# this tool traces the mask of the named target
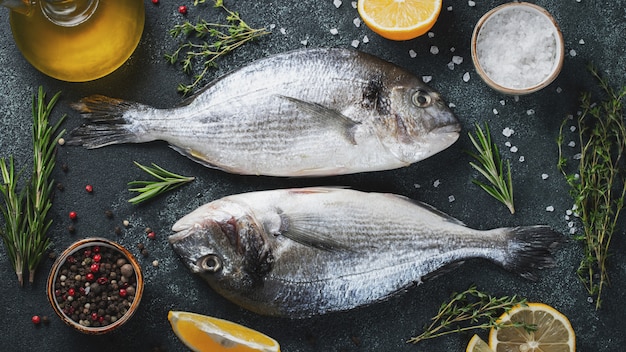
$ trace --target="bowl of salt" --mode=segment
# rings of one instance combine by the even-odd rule
[[[522,2],[513,2],[498,6],[488,12],[479,20],[474,29],[471,44],[471,53],[473,62],[478,73],[486,84],[497,91],[510,95],[523,95],[538,91],[551,83],[559,74],[563,65],[564,53],[564,43],[562,34],[554,18],[543,8],[533,4]]]

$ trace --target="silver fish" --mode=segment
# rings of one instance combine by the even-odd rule
[[[204,165],[239,174],[282,176],[321,176],[393,169],[409,165],[441,151],[453,144],[459,137],[460,125],[438,93],[424,84],[419,78],[395,65],[363,52],[344,49],[305,49],[281,54],[256,61],[214,81],[179,107],[171,109],[156,109],[145,105],[97,95],[85,98],[73,105],[90,122],[73,131],[68,143],[93,148],[122,143],[138,143],[164,139],[178,152]]]
[[[486,258],[528,279],[537,279],[537,270],[555,265],[550,251],[559,243],[561,236],[546,226],[500,228],[484,231],[468,228],[459,221],[427,205],[393,194],[370,193],[338,188],[306,188],[264,191],[228,196],[201,206],[175,223],[169,241],[188,268],[205,279],[214,290],[234,303],[259,314],[299,318],[347,310],[381,301],[439,274],[468,258]]]

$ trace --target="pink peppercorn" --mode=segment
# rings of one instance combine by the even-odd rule
[[[186,15],[188,12],[188,7],[186,5],[182,5],[178,7],[178,12],[183,15]]]

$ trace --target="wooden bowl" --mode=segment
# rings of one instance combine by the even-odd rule
[[[71,244],[56,260],[49,275],[47,285],[47,293],[48,299],[54,310],[64,323],[85,334],[105,334],[118,328],[128,321],[137,309],[141,299],[144,287],[143,277],[140,265],[134,256],[125,248],[119,244],[104,238],[87,238]],[[110,293],[108,303],[112,301],[118,303],[114,308],[100,307],[102,314],[96,312],[94,297],[104,295],[103,291]],[[126,276],[117,274],[122,271],[117,262],[113,263],[111,257],[117,260],[116,256],[125,259],[126,263],[132,265],[132,273],[129,266],[124,268]],[[109,314],[108,309],[118,310],[113,314]],[[68,269],[73,263],[75,271]],[[82,315],[84,319],[71,319]]]
[[[548,11],[541,7],[530,3],[522,2],[511,2],[499,6],[487,12],[477,23],[472,34],[471,45],[471,54],[473,62],[478,74],[486,84],[495,90],[507,95],[523,95],[535,92],[545,87],[555,80],[559,74],[563,65],[564,55],[564,40],[558,24]],[[551,69],[540,81],[527,85],[519,86],[515,84],[508,86],[501,80],[498,82],[485,66],[486,60],[480,57],[481,50],[477,48],[481,31],[488,26],[495,26],[497,16],[504,16],[507,12],[512,13],[516,11],[524,11],[531,15],[549,22],[550,34],[554,36],[554,54],[551,58]],[[509,43],[511,47],[519,43],[513,40]],[[508,46],[509,41],[503,40]],[[509,23],[516,23],[518,22],[512,21]],[[528,25],[526,28],[533,27]],[[503,64],[497,66],[503,67]]]

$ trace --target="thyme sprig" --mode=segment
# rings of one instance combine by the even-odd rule
[[[522,327],[528,331],[532,331],[536,330],[536,325],[520,322],[514,322],[504,323],[498,322],[498,318],[504,313],[516,306],[521,305],[525,306],[527,303],[526,299],[515,296],[494,297],[478,290],[475,286],[472,286],[463,292],[451,294],[449,301],[442,303],[437,314],[431,319],[432,323],[423,329],[426,330],[418,336],[408,340],[409,343],[417,343],[421,341],[460,332],[478,329],[484,329],[512,327]]]
[[[130,186],[137,186],[128,190],[141,193],[128,201],[133,204],[138,204],[173,189],[193,181],[195,177],[182,176],[166,170],[152,162],[152,167],[142,165],[134,161],[134,164],[158,180],[142,181],[132,181],[127,184]]]
[[[513,189],[510,162],[506,160],[506,175],[503,170],[503,163],[497,145],[492,142],[491,135],[488,124],[485,122],[485,131],[476,123],[476,138],[469,132],[469,137],[471,141],[478,153],[469,152],[470,155],[478,161],[478,163],[470,162],[471,166],[485,177],[489,183],[489,185],[474,178],[472,182],[480,187],[493,197],[508,207],[511,214],[515,213],[513,194]]]
[[[574,173],[567,172],[567,160],[563,152],[564,139],[563,130],[569,119],[565,119],[561,125],[558,141],[559,160],[557,165],[570,187],[570,193],[574,200],[574,206],[582,224],[583,234],[575,237],[584,244],[584,256],[577,271],[579,278],[590,295],[596,298],[596,310],[601,307],[604,288],[610,283],[607,267],[607,261],[610,256],[609,247],[612,236],[616,229],[618,219],[624,204],[626,193],[626,176],[623,156],[626,149],[626,128],[622,105],[626,92],[626,86],[617,92],[610,87],[606,79],[601,77],[596,68],[590,66],[589,70],[598,81],[599,85],[607,99],[599,103],[594,103],[590,93],[583,93],[581,100],[581,112],[577,117],[576,123],[580,153],[574,157],[579,160]]]
[[[269,33],[265,28],[254,29],[241,19],[239,13],[232,11],[225,7],[222,0],[214,0],[214,7],[223,10],[226,14],[226,23],[209,22],[200,18],[195,24],[188,21],[175,25],[169,32],[175,38],[182,35],[186,38],[195,36],[196,40],[189,40],[181,45],[171,54],[166,54],[165,57],[171,65],[180,62],[184,73],[190,74],[193,70],[195,64],[201,64],[202,70],[195,75],[191,84],[180,83],[176,89],[185,95],[194,90],[204,77],[210,68],[216,67],[218,59],[250,41]],[[195,0],[194,5],[205,2],[207,0]],[[210,42],[202,39],[210,37]]]
[[[11,156],[7,165],[5,158],[0,160],[0,166],[3,183],[0,187],[5,206],[2,210],[5,220],[5,230],[2,235],[4,243],[15,270],[20,286],[23,286],[23,272],[27,267],[29,274],[29,283],[33,283],[36,270],[43,256],[50,246],[50,240],[46,233],[53,222],[48,217],[48,212],[52,206],[53,181],[50,176],[55,165],[55,156],[56,144],[65,131],[56,132],[65,118],[65,114],[54,125],[50,125],[50,115],[60,96],[60,92],[56,93],[46,104],[46,94],[40,86],[37,95],[33,96],[32,109],[33,122],[32,133],[33,155],[33,169],[29,184],[18,193],[18,182],[20,177],[15,172],[13,157]]]

